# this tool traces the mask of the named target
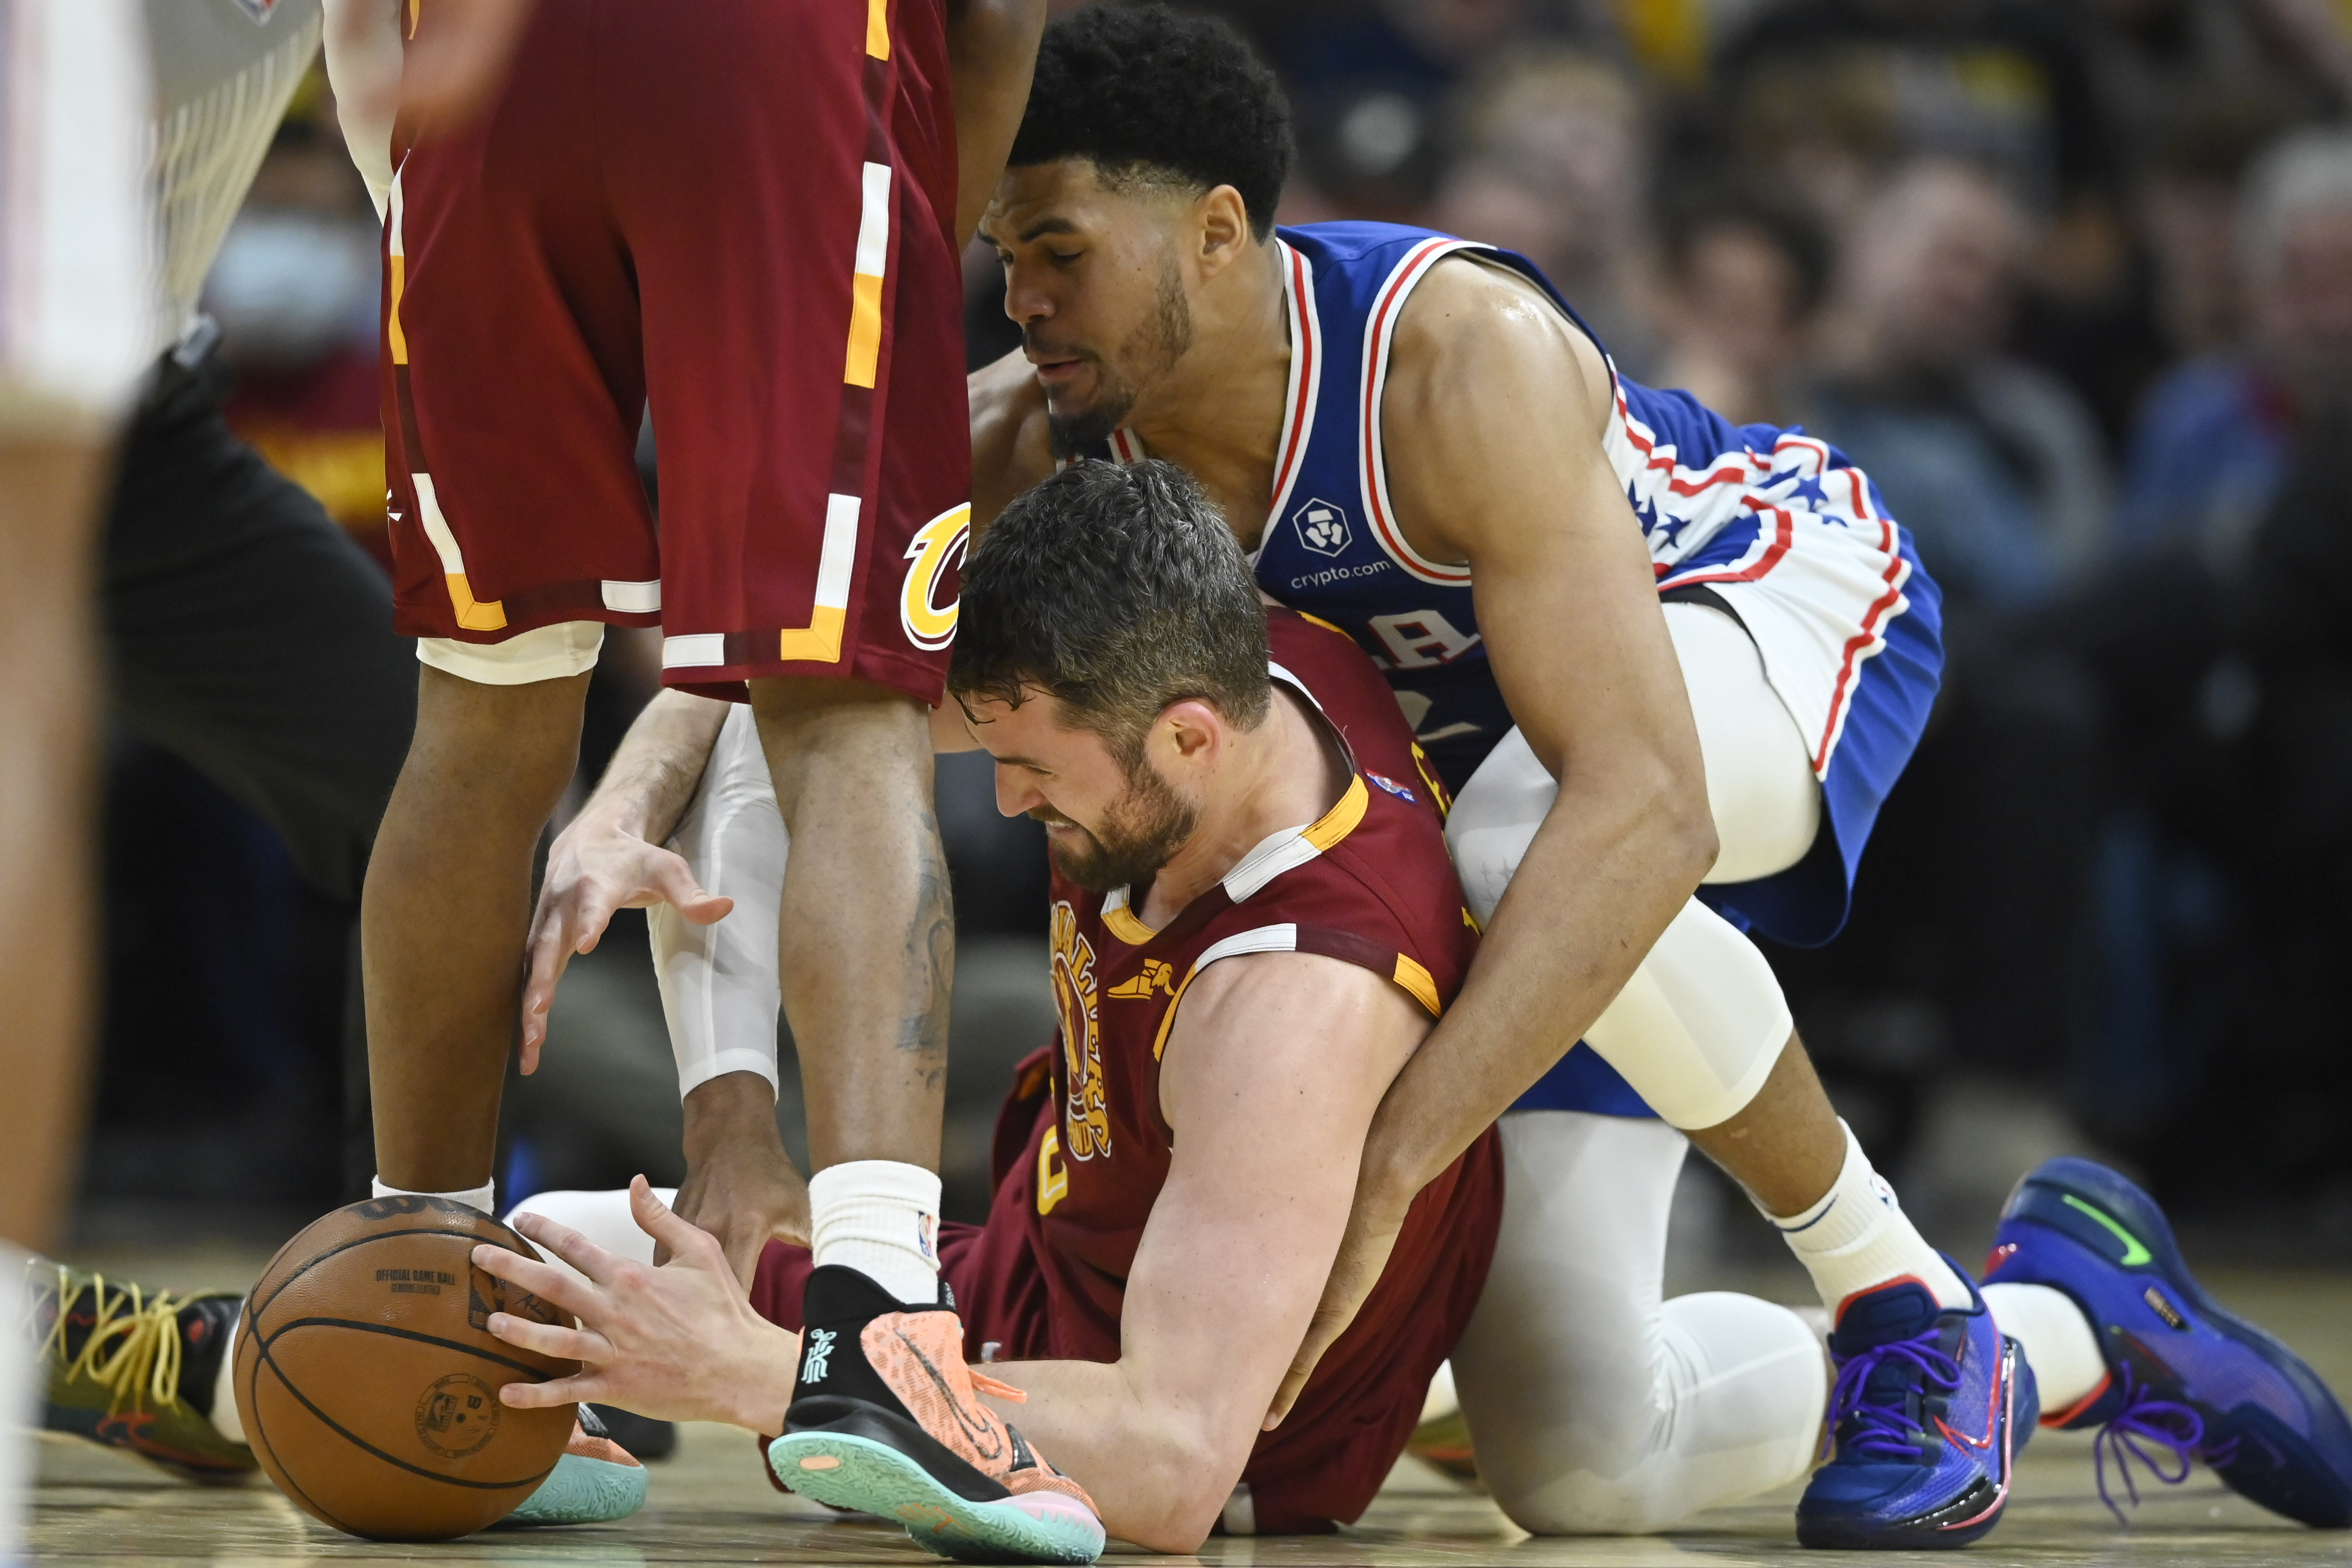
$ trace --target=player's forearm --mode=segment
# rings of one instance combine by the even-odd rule
[[[653,843],[667,840],[697,789],[730,705],[671,690],[656,695],[633,724],[581,815]]]
[[[1364,1177],[1404,1199],[1435,1177],[1577,1041],[1616,996],[1713,863],[1714,834],[1702,806],[1696,813],[1672,791],[1612,800],[1562,789],[1529,848],[1487,930],[1460,995],[1388,1091],[1373,1121],[1365,1154]]]
[[[1052,1361],[992,1364],[984,1370],[1028,1395],[1025,1404],[992,1398],[992,1406],[1041,1451],[1056,1457],[1094,1499],[1108,1534],[1154,1551],[1176,1553],[1193,1552],[1208,1536],[1239,1478],[1256,1434],[1252,1414],[1236,1404],[1231,1410],[1206,1411],[1179,1390],[1151,1386],[1133,1364]]]
[[[970,242],[1004,167],[1026,105],[1046,11],[1045,0],[963,0],[950,8],[949,36],[959,156],[959,182],[955,236],[959,247]]]

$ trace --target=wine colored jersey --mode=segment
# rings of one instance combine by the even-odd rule
[[[1240,953],[1310,952],[1363,966],[1395,982],[1434,1017],[1455,995],[1476,942],[1443,839],[1442,800],[1388,685],[1344,632],[1289,611],[1268,610],[1273,674],[1315,704],[1351,755],[1355,774],[1340,800],[1318,821],[1269,837],[1160,931],[1144,927],[1122,893],[1092,894],[1055,877],[1051,915],[1052,967],[1060,1022],[1055,1043],[1024,1061],[997,1125],[995,1197],[985,1226],[943,1225],[939,1251],[975,1360],[1118,1360],[1123,1295],[1145,1225],[1170,1172],[1173,1136],[1160,1110],[1159,1073],[1187,987],[1209,965]],[[1285,1423],[1259,1438],[1225,1520],[1228,1530],[1268,1534],[1322,1531],[1361,1515],[1411,1436],[1432,1377],[1472,1314],[1494,1249],[1502,1203],[1502,1161],[1491,1129],[1419,1196],[1364,1310],[1322,1360]],[[752,1292],[753,1305],[771,1320],[796,1328],[808,1251],[778,1241],[765,1250]],[[1253,1301],[1239,1288],[1228,1299],[1234,1334],[1254,1332]]]

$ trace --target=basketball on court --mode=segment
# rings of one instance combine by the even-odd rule
[[[505,1383],[571,1375],[576,1364],[520,1350],[494,1339],[486,1324],[494,1312],[560,1322],[554,1307],[475,1268],[469,1253],[485,1241],[538,1258],[529,1242],[485,1213],[446,1199],[404,1195],[347,1206],[310,1225],[281,1249],[253,1290],[236,1343],[234,1384],[237,1410],[257,1458],[287,1496],[318,1519],[348,1533],[379,1540],[424,1541],[459,1537],[498,1521],[541,1486],[562,1452],[576,1415],[572,1405],[525,1411],[502,1406],[497,1393]]]

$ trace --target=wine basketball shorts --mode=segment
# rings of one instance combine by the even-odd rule
[[[752,677],[853,675],[937,701],[951,641],[970,478],[960,273],[952,239],[956,162],[941,0],[541,0],[498,99],[477,121],[448,132],[404,125],[384,237],[383,401],[399,629],[418,637],[490,645],[560,622],[662,627],[666,683],[727,696]],[[658,531],[635,463],[641,417],[649,406],[659,451]],[[435,0],[405,11],[429,35]]]

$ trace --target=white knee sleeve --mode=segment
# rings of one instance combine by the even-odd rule
[[[1695,898],[1673,921],[1623,988],[1586,1032],[1586,1041],[1616,1069],[1660,1117],[1675,1127],[1693,1130],[1715,1126],[1738,1113],[1759,1090],[1793,1032],[1793,1019],[1769,964],[1750,939]]]
[[[1717,859],[1705,881],[1722,885],[1754,880],[1789,869],[1803,858],[1818,835],[1822,798],[1803,735],[1768,680],[1757,647],[1736,620],[1705,605],[1677,601],[1662,607],[1682,670],[1704,759],[1709,804],[1718,839]]]
[[[509,1226],[520,1214],[531,1213],[572,1228],[609,1253],[651,1266],[654,1260],[655,1239],[636,1225],[630,1205],[630,1193],[626,1188],[603,1191],[559,1190],[541,1193],[514,1207],[504,1218]],[[562,1259],[541,1249],[545,1260],[578,1276],[579,1271]],[[675,1205],[677,1189],[655,1188],[653,1193],[666,1205]]]
[[[656,904],[648,915],[649,936],[666,1017],[678,1067],[681,1097],[722,1073],[749,1071],[780,1083],[777,1026],[781,1005],[779,955],[780,899],[790,846],[751,709],[736,704],[723,725],[698,790],[669,841],[706,891],[735,900],[731,914],[711,925],[692,925],[666,904]]]
[[[1792,1312],[1760,1301],[1715,1292],[1661,1301],[1667,1221],[1686,1140],[1659,1123],[1570,1112],[1518,1112],[1501,1120],[1507,1197],[1496,1251],[1477,1308],[1451,1362],[1484,1478],[1506,1513],[1537,1534],[1640,1532],[1667,1528],[1700,1511],[1768,1490],[1803,1473],[1816,1438],[1828,1380],[1822,1343]]]
[[[564,622],[532,629],[496,643],[478,644],[449,638],[418,638],[417,655],[421,663],[480,685],[517,685],[574,676],[594,668],[604,635],[604,623],[593,622]]]

